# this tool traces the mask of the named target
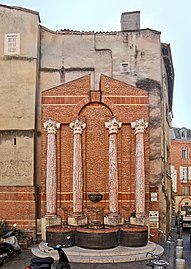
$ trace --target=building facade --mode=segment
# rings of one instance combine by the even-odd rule
[[[175,199],[175,212],[182,211],[184,211],[184,207],[191,207],[191,151],[191,130],[184,127],[182,128],[177,128],[173,127],[171,133],[171,174],[174,193]]]
[[[171,211],[171,188],[169,158],[170,154],[170,140],[169,131],[171,120],[169,115],[172,111],[173,89],[173,80],[174,76],[170,46],[160,42],[160,32],[149,29],[140,29],[140,12],[132,12],[122,13],[121,22],[121,31],[109,32],[81,32],[69,30],[52,31],[41,25],[38,13],[24,8],[0,5],[0,55],[1,79],[0,90],[1,94],[0,119],[1,152],[0,163],[1,168],[0,181],[1,218],[6,219],[10,224],[14,221],[23,229],[32,230],[35,237],[40,228],[40,222],[44,228],[56,219],[55,224],[66,220],[72,225],[79,225],[92,220],[93,217],[103,219],[105,223],[117,225],[128,220],[135,210],[137,221],[143,221],[149,225],[153,241],[165,240],[170,228],[170,216],[165,213]],[[94,193],[102,195],[102,200],[95,204],[88,197]]]

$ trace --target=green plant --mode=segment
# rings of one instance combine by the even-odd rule
[[[4,220],[0,220],[0,239],[1,239],[3,235],[9,231],[7,225],[6,221]]]
[[[15,232],[15,236],[17,237],[18,241],[21,241],[27,238],[27,236],[22,230],[18,229],[16,229]]]
[[[1,239],[3,235],[4,235],[14,229],[13,228],[12,226],[10,229],[10,226],[9,228],[5,220],[0,220],[0,239]],[[17,237],[18,241],[23,240],[27,238],[27,236],[22,230],[15,228],[14,227],[15,231],[15,236]]]

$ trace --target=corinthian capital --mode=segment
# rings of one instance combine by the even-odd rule
[[[144,133],[144,130],[148,127],[148,123],[144,121],[144,119],[142,118],[138,120],[135,120],[137,121],[131,123],[131,127],[135,129],[135,134],[140,133]]]
[[[121,122],[115,118],[114,118],[110,120],[106,122],[105,121],[105,126],[108,130],[109,128],[109,134],[116,133],[117,133],[120,128],[121,128],[122,124],[122,122]]]
[[[54,121],[50,119],[48,120],[44,123],[44,128],[47,129],[49,135],[50,134],[56,134],[57,129],[61,128],[60,127],[60,123]]]
[[[74,134],[82,134],[82,130],[85,129],[86,125],[86,123],[81,120],[77,119],[73,121],[72,121],[69,126],[70,126],[71,130],[72,128],[74,132]]]

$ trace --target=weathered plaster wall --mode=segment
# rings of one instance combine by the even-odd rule
[[[15,9],[3,6],[0,6],[0,27],[1,31],[0,38],[0,82],[1,80],[0,89],[1,96],[0,103],[0,139],[1,159],[0,163],[1,171],[3,171],[0,176],[0,186],[32,186],[34,183],[34,140],[35,118],[35,105],[37,82],[38,42],[39,38],[38,17],[37,13],[33,13],[22,9]],[[4,51],[5,41],[5,34],[12,34],[16,33],[20,34],[20,53],[7,55]]]
[[[30,13],[8,8],[0,7],[0,27],[1,31],[0,38],[0,82],[1,80],[0,89],[1,94],[0,105],[0,123],[1,129],[34,129],[35,109],[36,79],[37,66],[38,34],[38,16]],[[4,34],[20,33],[20,54],[16,55],[4,55]]]
[[[93,33],[51,32],[44,28],[41,28],[41,72],[40,87],[42,91],[49,88],[79,77],[88,73],[93,73],[92,90],[99,90],[99,77],[101,73],[134,85],[138,79],[147,78],[151,78],[157,81],[161,81],[161,62],[160,39],[160,34],[161,33],[149,30],[143,30],[135,32],[123,32],[101,33]],[[128,62],[130,71],[125,73],[121,72],[121,63]],[[47,80],[47,72],[50,78],[51,79]]]
[[[34,164],[34,158],[33,154],[34,144],[34,132],[33,130],[23,131],[24,130],[19,131],[15,131],[0,131],[0,172],[1,170],[0,177],[0,186],[33,186]]]

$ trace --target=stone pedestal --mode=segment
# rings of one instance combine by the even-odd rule
[[[41,221],[41,226],[42,240],[45,241],[46,241],[46,227],[49,226],[61,225],[62,221],[62,220],[60,216],[44,216]]]
[[[176,269],[186,269],[186,264],[184,259],[176,259]]]
[[[141,225],[145,225],[149,226],[147,223],[147,221],[145,217],[144,216],[142,217],[130,217],[130,224]]]
[[[179,246],[183,247],[183,239],[179,238],[177,240],[177,246]]]
[[[183,257],[183,247],[181,246],[176,246],[176,259],[182,259]]]
[[[137,223],[136,222],[136,218],[134,217],[130,217],[130,224],[136,225]]]
[[[145,225],[145,214],[140,215],[136,216],[136,224],[139,225]]]
[[[87,225],[87,217],[85,216],[77,216],[73,215],[75,216],[68,217],[68,224],[72,226],[77,226],[75,227],[79,226],[83,226]]]
[[[121,225],[124,224],[124,218],[119,215],[120,214],[114,214],[110,213],[110,214],[104,217],[104,225],[113,226]]]

